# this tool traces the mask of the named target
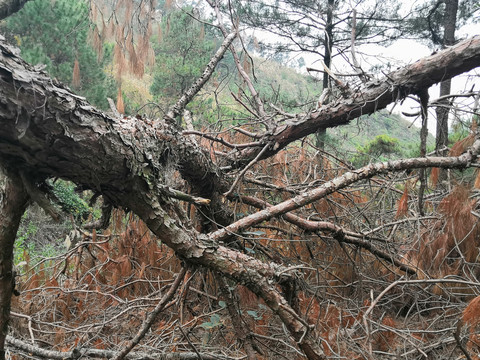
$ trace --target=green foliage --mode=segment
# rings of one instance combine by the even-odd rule
[[[356,167],[362,166],[369,162],[370,159],[381,160],[386,160],[395,154],[399,154],[400,152],[399,143],[398,139],[396,139],[384,134],[385,135],[378,135],[371,141],[362,147],[358,148],[358,153],[354,157],[352,161]]]
[[[108,104],[105,98],[114,96],[112,83],[113,79],[107,78],[103,70],[103,66],[111,56],[111,52],[106,47],[106,54],[102,63],[98,63],[96,54],[92,46],[87,41],[90,24],[88,13],[88,5],[85,1],[77,0],[61,0],[51,1],[37,0],[28,2],[21,11],[12,16],[8,17],[3,25],[2,29],[10,39],[20,47],[23,59],[32,64],[44,64],[49,75],[56,78],[65,83],[72,84],[73,72],[75,60],[79,63],[80,86],[74,90],[96,105],[106,108]]]
[[[332,40],[335,45],[341,48],[350,45],[351,4],[345,1],[309,0],[278,0],[270,2],[259,0],[240,0],[235,3],[237,13],[242,22],[254,28],[272,32],[276,39],[281,39],[277,43],[261,44],[257,46],[262,57],[271,57],[282,62],[290,58],[278,54],[281,53],[288,53],[300,51],[307,51],[321,56],[325,55],[325,31],[332,31]],[[357,21],[356,44],[368,43],[373,41],[385,44],[398,37],[401,33],[396,25],[400,19],[399,12],[402,3],[396,2],[375,2],[361,1],[356,3]],[[327,17],[330,12],[332,15],[332,29],[326,29]],[[349,24],[343,27],[342,24]]]
[[[14,264],[17,265],[21,264],[23,262],[27,261],[26,255],[35,252],[35,243],[27,240],[34,237],[38,230],[38,228],[33,222],[29,222],[25,226],[21,226],[17,232],[16,239],[14,245]],[[26,215],[25,212],[23,219]]]
[[[306,76],[297,72],[294,69],[282,66],[275,62],[262,59],[254,58],[255,64],[256,81],[255,85],[267,105],[268,103],[278,104],[286,111],[298,111],[301,106],[308,104],[310,108],[321,93],[321,85],[317,83],[311,76]],[[305,108],[300,110],[306,110]]]
[[[399,144],[398,140],[387,135],[379,135],[373,140],[367,144],[363,150],[367,153],[373,156],[387,155],[397,153],[399,149]]]
[[[151,91],[156,98],[175,99],[178,97],[203,73],[204,69],[216,47],[212,34],[208,33],[202,24],[198,22],[186,13],[192,11],[192,8],[183,8],[185,9],[172,11],[163,17],[161,25],[162,29],[162,38],[158,38],[158,43],[155,47],[156,59],[156,64]]]
[[[75,187],[73,183],[61,180],[57,180],[53,185],[53,192],[59,201],[61,206],[64,211],[73,215],[77,219],[84,219],[90,214],[91,210],[86,201],[81,198],[75,191]]]
[[[218,126],[237,126],[249,121],[250,114],[237,102],[232,100],[231,92],[244,99],[243,93],[250,95],[248,88],[239,77],[235,65],[231,56],[226,56],[220,63],[215,74],[209,84],[187,107],[195,116],[194,125],[198,128],[210,126],[215,126],[216,131],[220,130]],[[254,57],[255,77],[251,76],[255,86],[265,104],[275,104],[286,111],[305,111],[313,107],[314,99],[318,98],[321,88],[317,82],[310,77],[272,61]]]
[[[329,134],[333,139],[337,139],[336,143],[330,144],[330,140],[326,140],[326,144],[331,148],[337,149],[340,148],[346,151],[357,151],[357,149],[364,147],[378,135],[386,134],[391,137],[399,140],[399,157],[404,157],[419,156],[420,129],[412,125],[411,122],[396,114],[392,114],[387,111],[380,111],[371,115],[363,116],[350,124],[329,130]],[[434,147],[434,138],[429,134],[427,138],[427,146],[430,148]]]
[[[230,111],[228,106],[223,106],[219,109],[216,105],[212,96],[196,96],[193,100],[187,107],[192,113],[197,115],[201,115],[201,118],[194,122],[194,126],[200,128],[212,124],[216,123],[219,115],[223,117],[227,118]]]
[[[34,240],[40,231],[41,231],[35,221],[31,219],[27,219],[27,213],[26,211],[23,217],[21,226],[19,227],[14,245],[14,265],[20,267],[20,270],[23,271],[22,266],[26,266],[28,268],[29,265],[36,263],[42,259],[58,255],[59,251],[58,244],[52,243],[39,244]]]

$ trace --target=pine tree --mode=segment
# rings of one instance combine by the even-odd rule
[[[86,2],[78,0],[71,0],[43,1],[29,1],[20,12],[8,18],[3,26],[3,30],[7,36],[16,41],[20,48],[24,59],[33,64],[44,64],[49,75],[75,88],[75,90],[97,106],[107,107],[106,97],[112,95],[110,79],[104,73],[103,66],[108,60],[108,56],[104,57],[103,62],[99,63],[95,51],[88,41],[88,36],[91,25],[88,14],[88,6]]]
[[[193,82],[197,78],[201,75],[204,69],[215,49],[215,43],[212,36],[204,26],[187,14],[193,10],[192,8],[185,8],[181,10],[174,10],[169,12],[162,18],[161,29],[162,39],[159,38],[155,49],[156,57],[155,63],[156,63],[154,78],[151,90],[154,95],[174,99],[183,93]]]
[[[326,67],[330,69],[334,62],[334,56],[341,55],[345,58],[350,57],[352,42],[351,37],[354,13],[357,13],[354,28],[356,45],[367,42],[386,43],[398,37],[400,33],[398,18],[399,3],[391,4],[384,2],[359,2],[353,9],[350,3],[333,0],[281,0],[273,2],[240,0],[236,2],[238,14],[242,21],[253,27],[268,31],[274,34],[279,41],[275,44],[265,44],[263,56],[282,54],[305,52],[318,55]],[[322,87],[318,92],[330,89],[321,97],[323,105],[332,100],[331,89],[334,84],[328,73],[324,72],[322,78]],[[316,146],[323,150],[327,136],[325,129],[319,129],[316,135]],[[352,66],[356,72],[361,71],[352,59]],[[322,65],[318,70],[323,71]]]

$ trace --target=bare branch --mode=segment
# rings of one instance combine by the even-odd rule
[[[119,352],[113,358],[113,360],[120,360],[124,359],[127,354],[136,346],[145,335],[152,325],[155,320],[157,316],[164,308],[167,304],[173,297],[178,288],[182,282],[187,271],[185,267],[180,270],[170,288],[166,294],[162,298],[156,306],[154,310],[150,312],[147,318],[133,339]]]
[[[270,144],[266,144],[260,152],[255,159],[254,159],[243,169],[242,170],[233,183],[230,188],[225,194],[224,192],[224,196],[227,197],[232,193],[239,182],[243,177],[248,170],[250,168],[256,163],[258,162],[264,152],[266,152]]]
[[[44,349],[38,346],[32,345],[8,335],[7,338],[7,343],[9,347],[19,349],[29,354],[32,354],[43,358],[55,360],[72,359],[77,359],[86,356],[93,358],[110,358],[114,356],[116,352],[111,350],[105,350],[89,348],[76,348],[71,351],[64,352]],[[125,358],[133,360],[155,360],[159,358],[167,360],[195,360],[199,358],[195,352],[170,353],[156,354],[139,353],[131,353]],[[230,357],[223,357],[215,354],[201,353],[203,360],[228,360],[233,359]]]
[[[356,38],[356,19],[357,13],[356,9],[353,9],[352,13],[352,17],[351,44],[351,54],[353,65],[354,68],[356,73],[358,73],[360,78],[364,83],[368,81],[368,77],[366,76],[359,63],[356,54],[355,44]]]
[[[269,140],[275,145],[264,154],[262,158],[268,158],[282,149],[287,145],[319,130],[343,125],[362,115],[371,114],[385,107],[391,103],[402,99],[411,94],[416,94],[445,79],[450,78],[480,66],[480,35],[465,40],[455,45],[389,74],[383,80],[373,80],[347,98],[340,99],[302,117],[298,116],[296,120],[278,128],[273,135],[269,136]],[[230,161],[240,167],[259,153],[259,149],[244,149],[240,155]]]
[[[217,64],[223,57],[225,53],[230,46],[237,35],[237,32],[226,35],[223,42],[215,54],[211,59],[207,65],[201,77],[196,80],[194,84],[183,94],[176,104],[172,106],[168,112],[165,117],[168,118],[173,119],[177,116],[180,115],[185,107],[202,88],[204,85],[210,78],[214,71]]]
[[[192,130],[188,130],[181,133],[184,135],[196,135],[202,137],[203,137],[212,141],[218,142],[227,147],[235,149],[236,148],[243,148],[255,146],[259,146],[263,145],[259,142],[256,142],[240,144],[234,144],[230,143],[222,138],[214,136],[211,135],[200,131]]]
[[[239,57],[235,49],[231,46],[231,52],[234,58],[235,63],[238,71],[240,75],[247,85],[250,92],[254,100],[256,108],[258,115],[262,118],[266,118],[266,113],[264,109],[264,105],[249,76],[242,65]],[[213,3],[212,1],[208,0],[207,1],[214,10],[216,14],[220,29],[224,35],[227,33],[224,25],[223,24],[222,15],[219,9],[217,2]],[[266,124],[270,127],[273,125],[268,123]]]
[[[262,222],[276,216],[282,215],[288,212],[304,206],[359,181],[372,177],[378,174],[405,170],[409,169],[433,167],[450,168],[463,168],[468,167],[471,163],[476,161],[480,148],[480,140],[476,140],[471,149],[467,152],[458,157],[439,157],[415,158],[371,164],[357,170],[348,172],[341,176],[329,181],[317,188],[288,200],[241,219],[234,223],[210,234],[210,237],[218,241],[247,228]]]
[[[409,274],[416,274],[416,270],[412,267],[404,263],[391,254],[389,254],[374,247],[371,241],[367,241],[366,239],[373,240],[366,235],[355,233],[347,230],[333,223],[326,221],[314,221],[305,219],[292,213],[284,213],[282,218],[304,230],[311,231],[316,233],[323,231],[333,233],[333,238],[340,243],[348,243],[362,248],[367,250],[374,255],[388,262]],[[239,196],[240,200],[245,203],[262,209],[274,206],[265,201],[248,196]]]

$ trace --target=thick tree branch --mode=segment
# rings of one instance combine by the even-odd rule
[[[323,359],[323,352],[315,339],[288,304],[275,285],[275,280],[289,280],[293,275],[281,265],[268,264],[249,256],[223,246],[187,226],[188,221],[179,205],[172,201],[164,189],[173,179],[173,170],[180,165],[180,171],[185,178],[203,191],[212,193],[219,172],[204,151],[180,134],[180,130],[170,121],[145,122],[134,119],[113,119],[93,108],[81,98],[72,94],[68,89],[52,81],[43,73],[38,72],[15,55],[12,49],[0,42],[0,161],[12,164],[28,173],[35,173],[44,177],[59,177],[66,178],[102,194],[112,205],[130,209],[138,215],[156,235],[182,259],[190,264],[204,266],[221,273],[245,285],[264,300],[274,313],[278,315],[309,359]]]
[[[31,199],[41,207],[47,214],[51,216],[54,221],[58,222],[61,216],[57,209],[53,206],[45,193],[38,189],[33,180],[28,175],[23,172],[20,172],[20,177],[27,192]]]
[[[324,355],[316,339],[280,293],[273,280],[289,279],[293,276],[283,266],[265,263],[247,255],[220,245],[217,240],[225,239],[232,233],[295,209],[348,185],[383,172],[432,166],[443,167],[464,167],[475,160],[479,145],[475,145],[474,151],[456,158],[433,158],[415,159],[371,165],[328,182],[322,187],[252,215],[207,236],[191,229],[183,212],[165,189],[171,186],[174,170],[179,168],[182,175],[196,189],[196,195],[206,198],[219,193],[226,186],[221,181],[221,174],[206,152],[180,133],[180,129],[169,121],[144,122],[133,119],[114,119],[93,108],[81,98],[71,93],[69,89],[53,81],[18,58],[13,49],[0,42],[0,160],[30,174],[37,174],[42,178],[55,176],[69,179],[101,194],[114,205],[130,209],[142,218],[153,232],[182,259],[190,264],[204,266],[221,273],[245,285],[264,300],[274,313],[280,317],[299,346],[310,359],[323,359]],[[292,141],[319,129],[342,124],[364,113],[370,113],[407,94],[414,93],[442,79],[474,68],[480,61],[480,37],[476,37],[392,74],[385,82],[372,83],[348,99],[326,106],[296,122],[288,124],[277,130],[268,140],[271,144],[262,157],[267,157]],[[249,154],[246,148],[241,154],[244,159],[253,159],[264,146]]]
[[[347,98],[343,98],[337,101],[321,107],[316,111],[302,116],[298,115],[296,119],[278,128],[265,140],[272,144],[268,152],[264,153],[262,158],[268,158],[292,142],[323,129],[334,127],[346,124],[362,115],[371,114],[386,107],[390,103],[404,99],[407,95],[416,94],[443,80],[451,78],[480,66],[480,36],[474,36],[455,45],[391,73],[381,80],[374,80],[367,83],[360,89]],[[255,148],[241,150],[230,161],[237,166],[241,166],[257,156],[260,150]]]
[[[43,359],[59,360],[70,359],[91,358],[112,358],[116,353],[115,351],[89,348],[77,348],[71,351],[64,352],[49,350],[24,342],[11,336],[7,336],[7,343],[10,348],[14,348],[39,357]],[[141,352],[127,354],[125,359],[138,360],[156,360],[160,359],[167,360],[194,360],[198,359],[197,354],[193,352],[149,354]],[[232,359],[229,357],[223,357],[215,354],[203,353],[201,355],[203,360],[223,360]]]
[[[0,20],[1,20],[17,12],[22,9],[26,2],[30,1],[28,0],[0,0]]]

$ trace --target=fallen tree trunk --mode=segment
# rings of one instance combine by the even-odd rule
[[[91,358],[109,359],[115,356],[117,352],[110,350],[95,349],[89,348],[76,348],[73,350],[64,352],[44,349],[17,339],[7,335],[6,343],[30,355],[35,355],[43,359],[58,360],[70,359]],[[186,352],[184,353],[131,353],[126,355],[125,359],[130,360],[192,360],[198,359],[198,354],[194,352]],[[214,354],[204,353],[200,353],[203,360],[227,360],[228,358]]]
[[[176,252],[177,256],[191,265],[206,267],[223,274],[246,286],[262,298],[282,320],[309,359],[324,359],[319,341],[304,321],[300,319],[276,288],[276,282],[289,280],[292,276],[287,268],[277,264],[264,262],[219,244],[217,240],[225,238],[230,232],[246,227],[245,223],[233,224],[227,229],[210,235],[199,233],[192,229],[182,210],[165,189],[170,184],[174,169],[179,168],[188,182],[205,190],[204,194],[216,195],[222,189],[220,171],[204,150],[181,134],[181,130],[169,119],[150,121],[129,118],[119,119],[113,118],[91,107],[84,99],[73,94],[65,87],[23,62],[9,46],[0,41],[0,162],[18,168],[33,183],[38,183],[50,177],[63,177],[103,195],[111,204],[134,211],[162,241]],[[297,123],[280,128],[266,140],[271,146],[264,156],[271,155],[290,142],[324,127],[341,125],[356,116],[374,111],[397,99],[425,88],[438,80],[438,65],[444,68],[443,76],[452,76],[471,69],[480,64],[480,37],[475,37],[426,61],[400,71],[394,76],[406,78],[403,85],[387,80],[370,87],[304,118]],[[274,214],[274,207],[267,209],[270,213],[264,219],[292,210],[296,206],[290,205]],[[240,159],[249,158],[253,150],[247,148]],[[356,181],[369,177],[360,175],[350,180]],[[428,71],[435,61],[441,62],[432,70]]]
[[[60,84],[54,82],[43,73],[39,73],[15,55],[14,50],[3,44],[1,48],[0,70],[0,158],[2,162],[13,165],[36,183],[50,177],[66,178],[102,194],[113,205],[133,210],[161,240],[175,251],[178,257],[191,264],[204,266],[219,272],[245,285],[262,298],[282,320],[310,359],[322,359],[322,350],[312,334],[291,308],[271,280],[286,280],[291,277],[286,268],[277,264],[264,263],[242,253],[220,245],[216,242],[188,227],[188,221],[179,206],[169,198],[164,186],[169,184],[173,175],[174,165],[179,163],[184,167],[190,163],[202,169],[195,175],[203,179],[209,171],[205,164],[211,167],[213,163],[208,159],[203,151],[181,136],[174,122],[161,120],[153,122],[141,121],[134,119],[114,119],[91,107],[83,98],[76,96]]]

